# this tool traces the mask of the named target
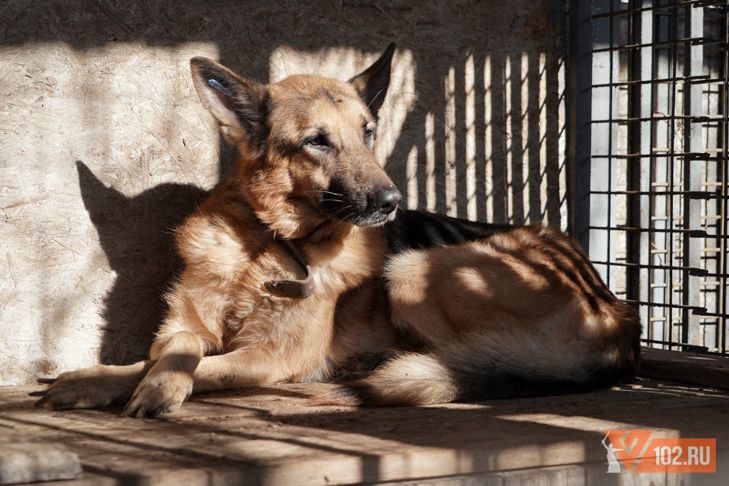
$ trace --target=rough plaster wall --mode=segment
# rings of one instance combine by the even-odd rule
[[[171,247],[172,231],[224,174],[234,154],[220,140],[212,119],[200,105],[189,78],[188,59],[196,54],[220,59],[236,71],[260,81],[274,81],[292,73],[305,72],[347,78],[373,61],[390,41],[398,42],[392,86],[382,113],[379,150],[395,182],[406,192],[408,206],[482,220],[545,223],[565,227],[562,4],[554,0],[476,1],[320,1],[307,4],[286,0],[277,2],[196,0],[181,2],[132,1],[0,0],[0,326],[0,384],[20,383],[99,362],[126,363],[144,358],[164,309],[160,296],[179,264]]]

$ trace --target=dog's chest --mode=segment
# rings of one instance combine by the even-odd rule
[[[317,347],[322,345],[327,346],[332,334],[336,304],[343,291],[341,286],[320,286],[315,284],[313,294],[307,297],[299,298],[276,295],[267,290],[265,284],[272,279],[289,279],[300,278],[299,273],[283,271],[264,265],[241,275],[246,284],[238,287],[238,292],[231,296],[231,304],[225,320],[225,331],[223,337],[223,346],[227,350],[256,347],[285,347],[293,343],[304,344],[313,339],[317,341]],[[312,279],[317,283],[322,281],[322,273],[331,274],[330,270],[312,269]],[[311,343],[304,346],[310,347]]]
[[[357,288],[367,279],[380,274],[382,261],[381,245],[372,245],[357,238],[347,246],[340,244],[302,245],[301,249],[309,265],[312,294],[306,297],[289,297],[272,293],[266,284],[278,280],[303,280],[306,276],[306,271],[293,255],[282,245],[272,245],[240,267],[231,301],[230,311],[226,317],[226,335],[239,346],[242,340],[258,341],[290,338],[292,334],[298,336],[304,333],[316,333],[326,340],[334,321],[334,313],[341,296],[345,293]]]

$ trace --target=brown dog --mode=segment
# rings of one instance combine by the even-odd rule
[[[100,366],[62,374],[47,390],[39,405],[58,409],[98,407],[128,401],[124,414],[141,417],[175,410],[193,393],[289,381],[327,380],[374,357],[373,372],[347,389],[367,404],[417,404],[578,391],[613,384],[633,374],[639,357],[640,326],[636,313],[610,293],[573,239],[546,227],[512,227],[474,223],[407,210],[395,218],[401,196],[374,157],[375,117],[387,91],[394,44],[371,67],[347,83],[314,76],[293,76],[266,87],[240,77],[213,61],[195,57],[191,62],[194,83],[203,103],[218,121],[225,138],[239,148],[239,160],[227,181],[177,230],[177,246],[186,268],[168,296],[169,311],[151,349],[151,360],[127,366]]]

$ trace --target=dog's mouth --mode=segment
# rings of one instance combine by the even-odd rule
[[[331,187],[326,191],[322,191],[318,201],[320,205],[330,217],[337,220],[364,227],[382,225],[395,219],[398,206],[402,198],[400,191],[392,184],[386,187],[377,188],[357,194],[348,195],[343,191],[338,191],[336,187]]]

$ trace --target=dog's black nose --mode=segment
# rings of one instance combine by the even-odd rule
[[[389,214],[396,210],[397,207],[402,198],[402,194],[400,192],[395,186],[379,189],[369,194],[369,196],[371,207],[383,214]]]

